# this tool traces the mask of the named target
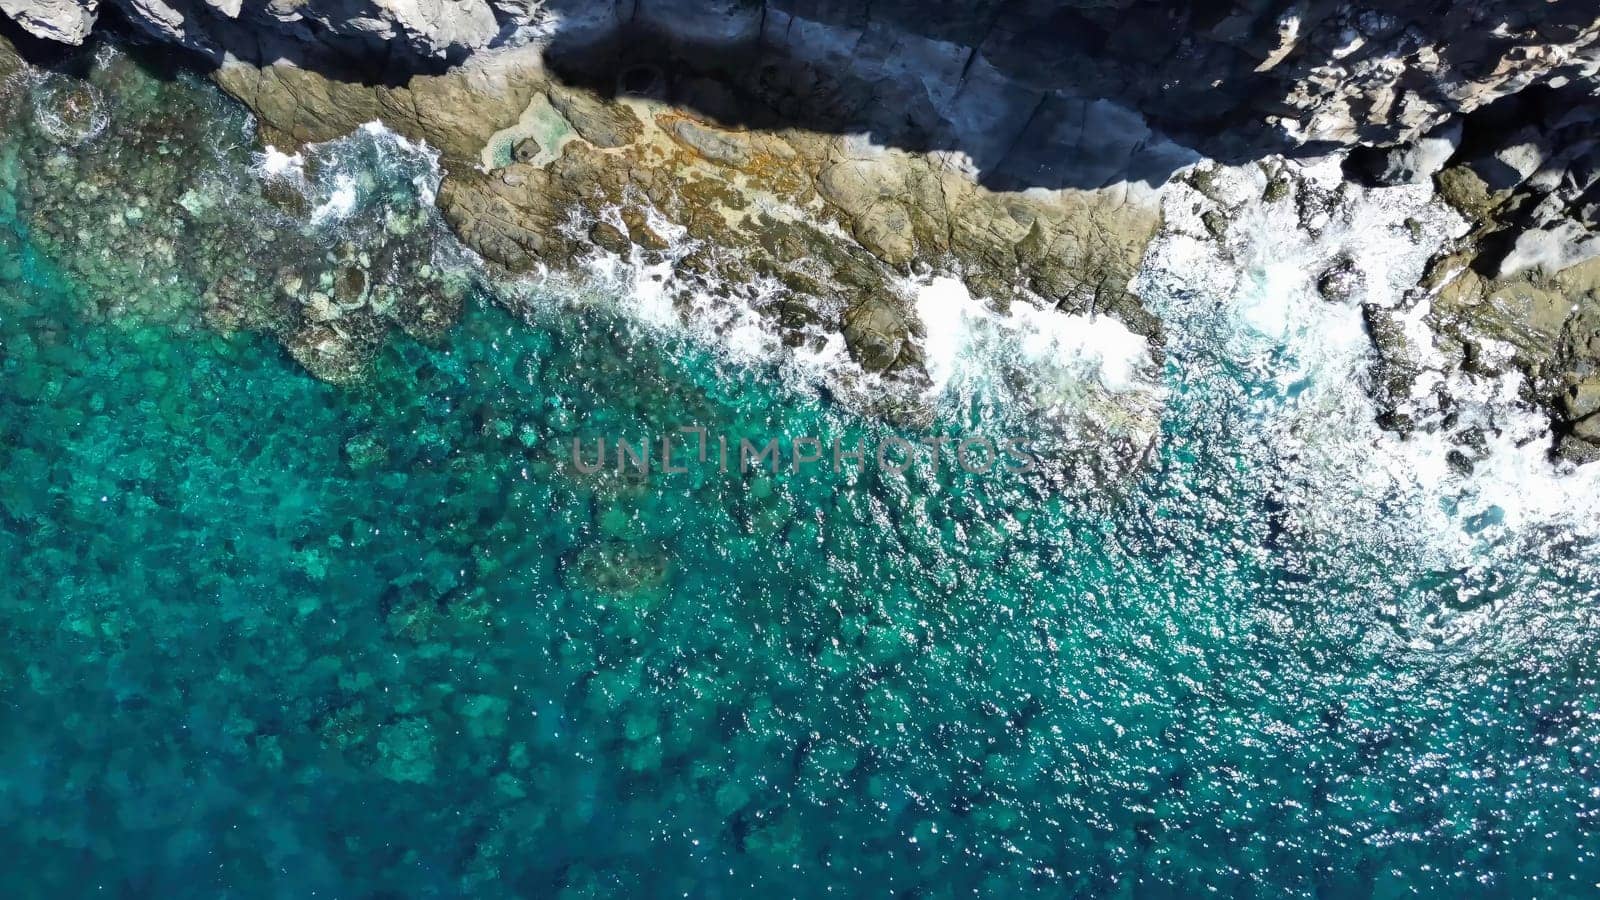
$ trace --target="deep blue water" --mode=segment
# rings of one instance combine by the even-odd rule
[[[0,137],[0,593],[0,894],[18,897],[752,896],[1403,897],[1579,897],[1600,889],[1600,707],[1591,549],[1552,535],[1506,537],[1478,566],[1446,567],[1379,534],[1297,528],[1296,510],[1320,502],[1255,427],[1258,405],[1281,390],[1204,344],[1181,345],[1164,373],[1172,395],[1149,471],[1116,492],[1030,473],[882,472],[578,474],[565,457],[571,437],[660,435],[692,421],[721,434],[879,441],[889,428],[836,407],[764,366],[735,365],[694,339],[637,324],[612,306],[537,296],[511,313],[482,287],[448,336],[427,343],[396,334],[359,384],[337,387],[312,379],[267,335],[208,329],[197,312],[204,271],[100,256],[97,222],[129,204],[152,169],[252,188],[248,132],[205,86],[118,70],[104,103],[124,111],[95,146],[115,148],[150,103],[187,104],[240,126],[238,141],[172,145],[173,161],[105,149],[94,170],[124,173],[82,204],[91,217],[71,246],[38,238],[44,169],[103,151],[53,148],[24,120]],[[1033,437],[1028,420],[978,406],[945,411],[944,432]]]

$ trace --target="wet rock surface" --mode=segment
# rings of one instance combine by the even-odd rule
[[[1600,445],[1581,399],[1588,396],[1586,386],[1600,369],[1600,263],[1591,262],[1569,268],[1552,277],[1491,278],[1474,272],[1461,253],[1443,255],[1435,261],[1435,272],[1442,281],[1432,296],[1427,320],[1440,336],[1436,348],[1458,369],[1486,376],[1519,375],[1522,397],[1548,411],[1555,435],[1555,456],[1581,463],[1595,459],[1594,448]],[[1453,400],[1446,391],[1436,394],[1434,405],[1447,418]],[[1389,365],[1396,354],[1391,346],[1379,341],[1379,353]]]
[[[1426,322],[1439,336],[1436,347],[1450,367],[1487,376],[1518,374],[1523,398],[1548,412],[1554,433],[1554,455],[1580,464],[1595,459],[1600,445],[1580,398],[1587,396],[1585,386],[1600,370],[1600,244],[1591,233],[1596,224],[1598,119],[1580,91],[1535,92],[1483,111],[1467,122],[1461,145],[1434,179],[1439,195],[1472,223],[1472,230],[1435,258],[1416,295],[1428,304]],[[1407,350],[1387,340],[1376,343],[1384,367],[1403,370]],[[1454,399],[1439,389],[1430,404],[1434,418],[1448,419]],[[1532,118],[1540,125],[1518,125]]]
[[[486,98],[463,73],[419,77],[403,88],[366,87],[328,81],[296,68],[231,66],[217,72],[219,82],[260,114],[267,133],[291,140],[322,139],[351,128],[367,115],[443,149],[446,172],[437,200],[446,220],[469,246],[509,273],[572,269],[591,263],[596,246],[655,272],[672,303],[686,316],[698,305],[755,309],[793,349],[815,353],[840,336],[863,377],[888,380],[893,399],[875,399],[848,379],[834,388],[846,399],[914,419],[928,378],[921,359],[919,326],[903,284],[933,271],[953,273],[998,310],[1020,301],[1073,313],[1112,315],[1159,344],[1159,324],[1125,288],[1157,223],[1152,194],[1132,186],[1022,194],[991,191],[949,154],[907,152],[875,145],[868,138],[789,129],[771,131],[727,126],[685,111],[689,97],[715,94],[721,107],[742,118],[772,117],[773,96],[678,71],[651,69],[647,84],[622,80],[612,100],[555,81],[535,53],[496,57],[497,95]],[[452,108],[455,117],[441,124],[416,110]]]

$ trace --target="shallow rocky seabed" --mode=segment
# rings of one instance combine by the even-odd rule
[[[717,433],[878,440],[888,426],[842,411],[773,366],[737,362],[692,335],[638,322],[621,303],[561,284],[497,285],[450,243],[426,201],[425,153],[370,131],[331,148],[298,214],[261,171],[249,121],[214,89],[186,75],[159,77],[106,50],[89,78],[102,121],[54,122],[39,113],[82,84],[14,83],[0,115],[0,784],[0,892],[14,897],[805,896],[809,895],[1175,897],[1583,896],[1600,885],[1600,634],[1592,543],[1560,527],[1452,520],[1471,555],[1434,552],[1410,530],[1403,502],[1342,509],[1300,481],[1302,451],[1261,425],[1263,408],[1292,405],[1308,388],[1240,361],[1235,346],[1172,323],[1164,429],[1144,477],[1115,495],[1080,481],[1071,467],[973,478],[952,469],[842,474],[580,476],[564,460],[571,437],[658,435],[693,421]],[[342,322],[363,373],[338,387],[307,376],[294,336]],[[936,429],[1044,440],[991,394],[945,405]],[[337,288],[349,268],[365,273],[332,320],[307,320],[315,301],[276,293],[286,278]]]

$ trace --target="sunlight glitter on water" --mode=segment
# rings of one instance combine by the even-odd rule
[[[101,883],[164,896],[491,896],[784,895],[1054,896],[1179,898],[1226,893],[1344,900],[1393,893],[1553,896],[1600,880],[1600,860],[1586,827],[1597,815],[1597,583],[1566,531],[1525,527],[1575,488],[1509,453],[1500,480],[1544,479],[1517,523],[1483,521],[1470,546],[1455,538],[1482,501],[1427,515],[1473,484],[1413,464],[1438,457],[1372,427],[1350,309],[1309,296],[1306,280],[1256,263],[1300,259],[1308,272],[1360,235],[1309,237],[1267,211],[1219,252],[1180,208],[1142,275],[1141,294],[1171,321],[1160,434],[1142,474],[1116,496],[1070,493],[1041,475],[965,479],[958,471],[580,476],[559,463],[562,444],[598,429],[649,435],[692,421],[728,433],[816,434],[863,441],[888,427],[831,402],[783,367],[739,362],[767,344],[695,325],[709,312],[633,295],[635,274],[518,284],[527,296],[487,292],[443,340],[393,340],[362,382],[338,388],[312,380],[269,338],[168,320],[193,308],[161,297],[167,319],[132,314],[107,301],[129,283],[122,262],[184,287],[187,268],[102,253],[127,219],[92,210],[68,241],[46,246],[40,187],[95,191],[104,209],[221,190],[213,211],[261,209],[248,152],[214,155],[178,140],[183,166],[84,152],[82,174],[58,167],[59,150],[25,131],[0,137],[0,194],[0,304],[0,676],[0,835],[6,895],[88,896]],[[1010,399],[1017,368],[1054,388],[1119,381],[1103,345],[1056,338],[1052,329],[971,309],[941,342],[947,394]],[[380,222],[414,228],[431,170],[426,152],[367,131],[324,146],[308,196],[325,198],[343,173],[372,205],[313,234],[363,242]],[[159,100],[118,122],[126,140],[183,126],[213,93],[127,74],[126,94]],[[1037,428],[996,401],[981,424],[1005,435]],[[440,264],[474,268],[469,253],[439,246]],[[1391,262],[1398,283],[1418,252],[1404,246]],[[953,402],[936,424],[970,424]]]

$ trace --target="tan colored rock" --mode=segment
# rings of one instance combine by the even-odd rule
[[[621,218],[627,230],[629,240],[648,250],[657,251],[666,251],[670,244],[652,228],[644,211],[636,207],[627,207],[621,211]]]
[[[595,224],[590,231],[590,239],[597,245],[615,254],[626,255],[631,247],[629,237],[610,223],[602,221]]]
[[[1571,386],[1562,398],[1562,407],[1568,418],[1576,420],[1600,412],[1600,376],[1588,378]]]
[[[904,364],[911,349],[909,325],[901,313],[889,304],[865,300],[846,312],[843,325],[843,333],[852,354],[868,372],[885,372],[892,371]]]
[[[608,103],[588,92],[552,83],[548,89],[549,103],[567,119],[585,140],[597,147],[607,149],[623,147],[638,139],[643,127],[636,114],[625,104],[613,102]]]
[[[1600,415],[1591,415],[1573,424],[1573,435],[1592,444],[1600,445]]]
[[[457,68],[440,75],[416,75],[405,86],[393,87],[335,80],[284,62],[259,68],[234,61],[212,73],[219,85],[250,107],[262,120],[268,138],[280,137],[296,144],[325,141],[341,136],[368,122],[379,121],[409,138],[425,140],[450,160],[471,161],[493,133],[514,124],[535,93],[545,88],[546,78],[535,56],[508,53],[485,60],[483,68]]]
[[[670,135],[683,146],[703,159],[726,166],[739,167],[748,165],[752,158],[752,152],[748,139],[738,133],[710,127],[687,117],[674,115],[661,117],[660,121]]]
[[[725,128],[655,100],[636,97],[608,100],[549,79],[532,55],[509,54],[484,70],[468,67],[394,88],[335,83],[293,67],[226,66],[218,76],[224,86],[258,111],[270,131],[297,141],[325,140],[375,118],[407,137],[423,139],[442,151],[447,172],[437,196],[444,218],[464,241],[488,260],[512,272],[566,267],[598,248],[624,256],[631,244],[658,256],[677,253],[668,291],[681,306],[703,296],[737,298],[762,283],[781,285],[782,296],[763,303],[787,342],[800,345],[837,333],[863,370],[924,385],[918,321],[898,286],[915,264],[960,274],[974,294],[1002,307],[1023,297],[1074,312],[1109,312],[1143,335],[1159,336],[1159,324],[1126,289],[1159,220],[1152,204],[1132,201],[1126,189],[1010,193],[987,190],[940,156],[870,146],[855,138],[791,129],[778,132]],[[540,151],[518,156],[513,142],[537,133]],[[306,339],[296,355],[317,362],[319,342]],[[677,247],[668,238],[679,228],[687,242]],[[568,226],[575,216],[585,225],[576,233]],[[526,118],[539,103],[538,123]],[[723,105],[756,101],[724,98]]]

